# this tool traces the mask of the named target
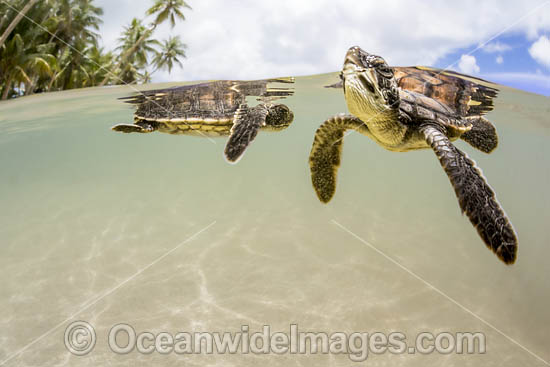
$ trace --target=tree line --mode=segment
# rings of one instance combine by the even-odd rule
[[[37,93],[103,85],[145,83],[150,82],[152,74],[159,70],[171,71],[174,66],[182,67],[182,59],[186,57],[185,52],[186,46],[179,36],[171,36],[161,41],[154,38],[154,32],[160,24],[168,22],[173,29],[177,21],[185,21],[184,10],[191,7],[183,0],[152,0],[153,4],[146,12],[144,19],[135,18],[123,28],[114,50],[106,50],[98,45],[100,37],[98,33],[102,21],[103,9],[94,5],[94,0],[0,0],[0,98],[4,100],[10,98]],[[146,25],[147,17],[154,19]]]

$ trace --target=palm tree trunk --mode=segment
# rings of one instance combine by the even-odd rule
[[[13,74],[10,74],[7,79],[5,83],[3,92],[1,98],[1,100],[6,100],[8,97],[9,91],[11,90],[11,86],[13,78]]]
[[[25,83],[25,94],[23,95],[27,96],[33,94],[36,85],[39,78],[36,74],[35,74],[30,77],[30,81],[29,83]]]
[[[0,47],[4,44],[6,40],[13,30],[26,14],[38,0],[29,0],[28,2],[22,10],[18,12],[17,16],[16,16],[4,32],[0,38]]]
[[[134,54],[141,43],[154,31],[158,24],[157,23],[153,23],[150,29],[144,32],[141,36],[130,49],[125,52],[121,55],[119,63],[117,65],[119,69],[124,63],[125,63],[128,58]],[[99,85],[100,86],[104,86],[108,80],[110,76],[110,73],[107,73],[105,77]],[[116,67],[115,70],[117,69]]]
[[[48,84],[47,91],[50,92],[52,91],[52,87],[55,81],[58,74],[59,73],[54,73],[51,78]]]

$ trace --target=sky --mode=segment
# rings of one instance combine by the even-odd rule
[[[464,0],[458,1],[294,0],[187,0],[192,9],[184,9],[186,20],[177,24],[173,29],[168,25],[161,26],[155,32],[154,37],[162,40],[171,35],[179,35],[187,45],[187,58],[182,69],[176,68],[169,74],[164,71],[153,74],[153,82],[221,79],[256,79],[283,76],[297,76],[340,71],[346,50],[357,44],[367,51],[384,57],[390,65],[399,66],[422,65],[454,70],[532,92],[550,96],[550,0]],[[153,0],[95,0],[96,4],[104,9],[104,22],[100,31],[103,45],[108,49],[113,49],[124,25],[128,24],[133,17],[144,18],[145,11],[153,4]],[[145,22],[153,21],[151,16]]]

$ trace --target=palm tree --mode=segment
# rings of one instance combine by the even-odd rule
[[[124,63],[120,62],[115,72],[119,79],[126,83],[135,83],[140,79],[138,70],[146,68],[148,64],[148,55],[156,52],[154,46],[158,46],[159,42],[151,38],[147,29],[138,18],[134,18],[130,24],[124,28],[122,35],[118,40],[119,45],[116,49],[122,54],[126,54],[129,49],[134,48],[134,52],[130,57],[126,59]],[[142,39],[137,48],[134,47],[138,39]],[[111,77],[107,74],[106,78]]]
[[[27,32],[26,44],[30,45],[30,49],[35,52],[29,56],[31,56],[29,63],[27,63],[28,72],[30,83],[25,83],[25,95],[29,95],[33,93],[40,84],[50,79],[58,66],[56,57],[50,51],[54,48],[49,44],[37,44],[32,42],[33,39],[37,39],[32,35],[36,32]]]
[[[51,73],[52,56],[48,54],[33,53],[32,44],[25,42],[22,36],[17,33],[4,45],[0,59],[0,69],[2,72],[2,80],[4,80],[4,88],[0,98],[3,100],[7,99],[12,91],[12,86],[17,86],[24,83],[29,89],[33,82],[30,71],[35,71],[38,76],[47,75]]]
[[[3,89],[1,98],[7,98],[11,95],[17,95],[22,93],[29,94],[38,88],[42,90],[40,83],[49,79],[50,75],[54,72],[56,61],[53,55],[53,44],[45,44],[48,36],[44,29],[37,26],[36,23],[42,25],[43,21],[50,15],[50,8],[47,1],[39,2],[25,10],[26,14],[13,29],[0,49],[0,89]],[[3,14],[0,20],[1,24],[13,24],[18,14],[5,2],[1,2]],[[24,3],[28,5],[27,0],[21,0],[13,3],[14,7],[22,8]],[[20,88],[23,83],[25,88]]]
[[[160,51],[156,53],[152,61],[152,62],[155,67],[153,73],[160,69],[168,69],[168,72],[171,72],[175,62],[181,69],[183,65],[179,58],[186,58],[185,50],[187,47],[181,40],[179,36],[170,36],[161,46]]]
[[[21,67],[27,60],[22,37],[18,34],[17,34],[9,40],[4,46],[2,50],[3,51],[0,60],[0,71],[3,73],[2,78],[4,81],[4,85],[1,97],[2,100],[6,100],[12,90],[12,85],[17,77],[19,80],[23,79],[26,74]]]
[[[57,55],[56,60],[56,64],[53,72],[47,84],[46,88],[48,91],[52,91],[56,89],[55,86],[59,79],[60,81],[65,72],[69,65],[70,61],[69,61],[71,53],[69,48],[65,48],[63,52]]]
[[[12,97],[40,92],[116,83],[121,80],[126,83],[137,83],[150,82],[152,73],[158,70],[165,69],[170,72],[176,66],[182,67],[186,47],[179,37],[171,37],[161,43],[153,39],[153,33],[161,23],[169,23],[173,28],[177,20],[184,20],[183,8],[190,8],[184,0],[155,0],[146,14],[154,20],[147,26],[135,18],[125,29],[114,52],[106,52],[98,46],[98,32],[103,12],[101,8],[94,6],[94,0],[0,0],[0,98],[5,99]]]
[[[99,30],[99,26],[102,22],[99,16],[103,15],[103,10],[91,4],[93,0],[58,0],[54,2],[53,15],[46,20],[47,27],[50,29],[51,35],[47,43],[56,43],[56,49],[55,53],[58,57],[59,65],[59,69],[55,76],[56,84],[63,89],[69,89],[78,86],[79,80],[81,80],[81,67],[87,60],[82,56],[86,51],[88,45],[97,46],[97,41],[99,36],[94,30]]]
[[[29,0],[23,9],[21,9],[14,19],[13,19],[9,25],[0,37],[0,47],[2,47],[8,37],[15,28],[24,17],[27,12],[33,7],[38,0]]]
[[[149,27],[134,44],[121,55],[119,66],[126,63],[127,59],[131,57],[136,51],[140,44],[152,34],[158,25],[169,19],[172,29],[175,25],[176,19],[185,20],[185,16],[182,12],[183,8],[192,8],[183,0],[155,0],[154,4],[146,13],[148,16],[156,14],[155,20],[151,23]],[[108,81],[107,75],[100,85],[103,85]]]
[[[139,74],[139,81],[144,84],[150,83],[152,79],[151,78],[151,73],[148,73],[150,72],[146,70],[141,74]]]
[[[81,66],[82,72],[86,74],[86,77],[83,81],[82,87],[97,86],[105,76],[109,69],[113,66],[114,56],[112,52],[105,53],[103,49],[94,45],[94,46],[88,48],[86,54],[86,63]]]
[[[49,41],[51,42],[57,38],[57,39],[70,44],[74,41],[85,40],[95,44],[100,36],[94,31],[99,31],[99,27],[102,22],[100,16],[104,14],[102,9],[93,5],[91,0],[57,0],[52,3],[53,15],[47,21],[48,28],[52,34]]]
[[[145,13],[149,15],[157,14],[155,21],[153,23],[154,27],[162,23],[167,19],[170,19],[170,22],[172,29],[175,25],[176,17],[183,21],[186,18],[182,12],[183,8],[187,8],[192,9],[184,0],[155,0],[155,4]]]

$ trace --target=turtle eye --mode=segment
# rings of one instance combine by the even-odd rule
[[[370,61],[366,55],[361,55],[360,59],[364,67],[368,67],[370,65]]]
[[[340,71],[339,76],[340,80],[343,81],[344,79],[342,71],[341,73]]]
[[[385,61],[381,58],[377,58],[372,61],[372,65],[375,67],[383,67],[385,65]]]

